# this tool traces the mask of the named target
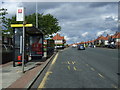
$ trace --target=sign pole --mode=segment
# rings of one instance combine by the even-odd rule
[[[16,21],[23,21],[23,38],[22,43],[23,41],[22,46],[22,71],[24,74],[24,67],[25,53],[25,43],[24,45],[25,41],[25,18],[24,11],[24,7],[18,7],[17,9],[17,13],[16,17],[17,15]]]

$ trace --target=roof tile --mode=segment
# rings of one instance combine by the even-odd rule
[[[63,37],[61,36],[57,33],[57,35],[56,35],[51,39],[56,40],[64,40],[64,35]]]

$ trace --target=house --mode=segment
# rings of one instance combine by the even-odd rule
[[[57,33],[52,39],[55,41],[55,48],[64,48],[64,44],[66,43],[66,39],[65,41],[64,36],[59,36],[61,35]]]
[[[89,41],[89,45],[94,45],[94,40],[90,40],[92,41]]]
[[[120,32],[116,32],[115,34],[109,37],[109,43],[110,45],[114,45],[115,47],[120,48]]]
[[[117,48],[120,48],[120,32],[118,32],[117,34],[116,32],[115,40],[115,44]]]
[[[85,46],[85,42],[82,42],[78,43],[78,45],[81,44]]]
[[[103,35],[100,39],[101,39],[101,46],[106,47],[109,45],[108,41],[108,37],[107,39],[108,36],[104,37]]]
[[[44,40],[44,45],[47,45],[47,40]]]
[[[97,46],[99,46],[101,42],[100,37],[98,37],[98,38],[94,40],[94,44]]]
[[[89,41],[85,42],[85,45],[88,46],[89,46]]]
[[[110,45],[109,40],[109,39],[111,36],[107,34],[106,39],[108,40],[105,42],[107,46]]]
[[[105,37],[101,35],[102,36],[99,36],[96,40],[95,38],[94,43],[96,46],[100,46],[105,47],[109,45],[108,40],[108,36]]]

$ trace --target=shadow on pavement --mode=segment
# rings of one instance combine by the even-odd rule
[[[31,65],[34,63],[34,65],[35,66],[31,67],[24,72],[26,72],[31,70],[43,64],[47,59],[45,58],[41,58],[43,59],[36,59],[32,60],[27,63],[26,62],[26,66]]]

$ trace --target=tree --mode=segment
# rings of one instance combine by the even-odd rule
[[[1,20],[0,25],[3,25],[1,26],[2,28],[6,27],[5,25],[7,18],[5,16],[7,13],[8,15],[7,10],[8,9],[1,8],[0,11],[0,22]],[[2,26],[3,26],[4,27],[2,27]]]
[[[59,25],[58,20],[51,15],[52,14],[46,14],[48,15],[44,15],[42,19],[43,19],[41,23],[39,23],[39,25],[42,24],[41,25],[40,29],[44,31],[46,35],[47,34],[51,34],[55,33],[61,29],[61,27]]]
[[[7,11],[7,9],[3,8],[1,8],[0,11],[0,20],[2,21],[1,24],[3,22],[4,23],[6,19],[5,15],[8,14]]]
[[[45,15],[41,14],[38,13],[38,29],[42,31],[43,33],[44,31],[44,34],[49,36],[50,35],[54,33],[55,33],[61,29],[60,25],[59,27],[59,22],[58,21],[55,17],[50,14]],[[34,24],[32,25],[36,26],[36,15],[34,12],[33,14],[26,16],[25,17],[25,22],[28,24]],[[21,23],[23,22],[17,22],[14,16],[9,20],[11,21],[8,21],[12,24],[15,24],[18,23],[16,24]]]
[[[10,26],[10,19],[8,17],[7,19],[5,15],[8,14],[7,9],[3,8],[1,8],[0,11],[0,22],[1,20],[0,24],[3,26],[1,26],[2,28],[1,29],[3,37],[4,36],[11,37],[11,35],[14,33],[11,32],[12,28]]]
[[[50,14],[45,15],[41,14],[38,13],[38,28],[44,32],[46,36],[47,35],[50,35],[54,33],[55,33],[61,29],[61,27],[57,24],[59,24],[57,19],[55,18]],[[26,22],[28,23],[32,23],[35,27],[36,23],[36,15],[34,12],[34,14],[27,16],[26,17]]]

